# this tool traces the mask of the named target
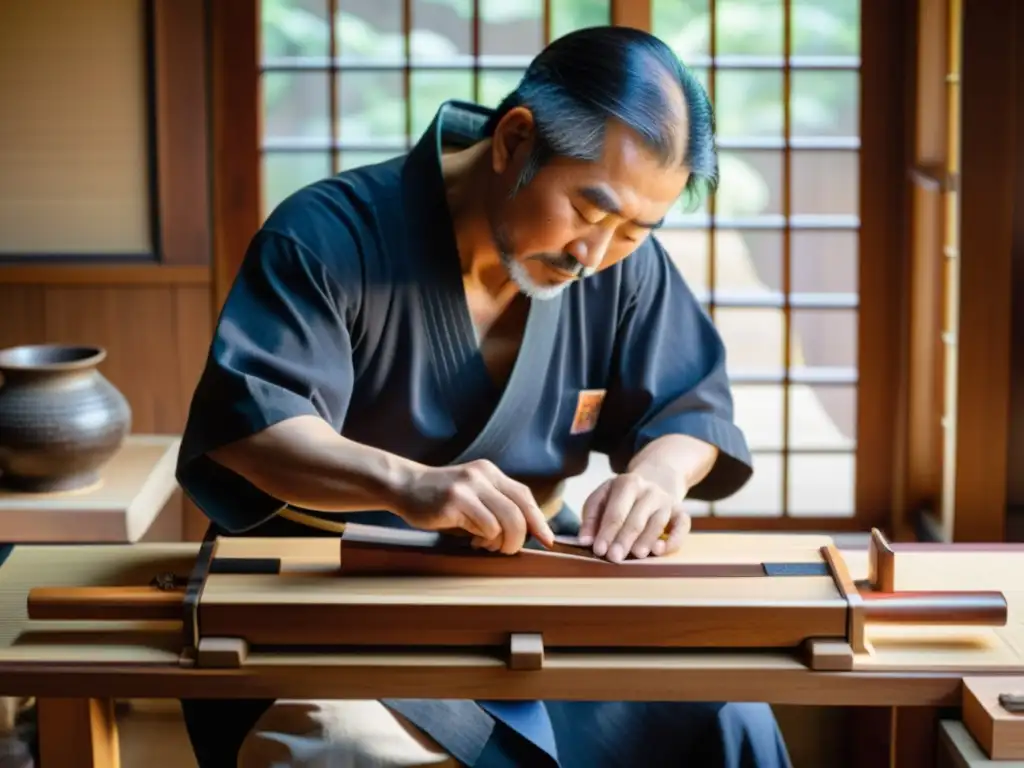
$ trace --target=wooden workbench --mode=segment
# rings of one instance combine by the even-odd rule
[[[133,434],[128,436],[120,448],[100,470],[99,482],[86,488],[62,492],[31,493],[0,489],[0,565],[4,560],[10,545],[23,543],[49,544],[134,543],[145,537],[178,488],[174,473],[180,438],[174,435]],[[17,712],[31,706],[31,696],[24,699],[9,697],[0,699],[0,745]],[[0,618],[0,626],[8,627],[6,614]]]
[[[1003,589],[1011,609],[1007,627],[951,631],[947,628],[919,628],[910,633],[894,625],[871,628],[872,655],[858,654],[851,672],[812,672],[797,658],[785,652],[695,652],[547,653],[542,670],[512,671],[498,655],[461,652],[373,653],[322,655],[251,653],[242,669],[182,668],[180,625],[149,622],[122,623],[116,633],[109,626],[57,625],[26,620],[27,591],[33,586],[145,584],[155,570],[186,570],[197,556],[198,544],[143,544],[130,547],[25,547],[16,549],[0,570],[0,695],[40,696],[41,745],[46,754],[50,713],[78,713],[81,738],[77,744],[62,730],[57,746],[96,756],[92,762],[76,761],[76,765],[113,766],[116,737],[110,701],[115,698],[232,698],[255,697],[324,698],[493,698],[615,700],[751,701],[829,706],[958,706],[963,674],[1003,674],[1024,672],[1024,591],[1024,551],[994,557],[979,553],[986,567],[964,568],[962,562],[936,576],[933,570],[901,570],[899,589],[946,589],[954,579],[957,589]],[[845,552],[854,579],[867,576],[866,552]]]

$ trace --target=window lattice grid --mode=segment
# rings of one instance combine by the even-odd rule
[[[716,106],[722,173],[721,191],[695,212],[674,211],[659,238],[714,319],[726,341],[738,416],[755,452],[755,479],[738,495],[717,505],[691,505],[695,514],[720,516],[850,518],[854,513],[858,364],[860,10],[858,0],[652,0],[652,31],[671,45],[704,83]],[[405,151],[420,135],[443,99],[458,98],[494,105],[510,89],[544,42],[577,27],[609,22],[608,0],[263,0],[264,211],[295,189],[338,170],[390,158]]]
[[[715,105],[721,161],[720,191],[696,212],[675,217],[660,238],[716,322],[727,346],[738,420],[755,451],[755,475],[747,487],[723,503],[690,505],[694,514],[718,516],[848,518],[854,515],[856,432],[858,400],[858,344],[860,12],[858,0],[653,0],[652,29],[696,69]]]

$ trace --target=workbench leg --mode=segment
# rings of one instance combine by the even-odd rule
[[[938,748],[938,728],[940,717],[939,708],[919,706],[921,707],[899,707],[895,709],[893,736],[895,759],[894,764],[895,768],[922,766],[932,766],[936,764]]]
[[[848,768],[891,768],[891,749],[893,709],[889,707],[852,707],[847,710],[846,752],[850,757]]]
[[[919,707],[857,707],[851,709],[849,730],[852,740],[848,746],[852,757],[851,768],[930,768],[935,765],[937,753],[938,724],[942,710],[923,706]]]
[[[120,768],[120,747],[113,699],[92,699],[42,698],[37,700],[37,720],[39,747],[40,768]]]

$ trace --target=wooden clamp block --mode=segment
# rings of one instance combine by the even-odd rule
[[[848,604],[848,611],[847,642],[853,653],[864,653],[872,651],[866,639],[864,607],[862,598],[843,557],[833,543],[820,548],[821,554],[828,566],[838,591]]]
[[[204,638],[199,641],[196,656],[196,666],[203,668],[241,668],[245,663],[248,651],[248,643],[242,638]]]
[[[849,642],[840,640],[811,638],[804,642],[804,653],[805,663],[808,668],[815,671],[853,671],[854,653]]]
[[[532,633],[513,633],[510,638],[510,651],[508,664],[510,669],[522,671],[542,670],[544,658],[544,647],[542,634]]]
[[[971,735],[991,760],[1024,760],[1024,677],[994,676],[964,677],[962,692],[962,715],[964,724]]]

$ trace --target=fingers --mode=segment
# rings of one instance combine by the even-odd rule
[[[607,499],[612,481],[606,481],[588,497],[583,506],[581,524],[577,538],[578,543],[583,546],[588,546],[592,545],[597,534],[603,508]]]
[[[497,474],[496,481],[496,488],[513,502],[524,519],[526,531],[534,536],[546,547],[551,547],[554,543],[554,533],[543,512],[537,504],[532,492],[527,486],[508,477],[496,469]],[[525,539],[519,546],[525,543]]]
[[[608,559],[614,562],[622,562],[631,552],[636,556],[645,556],[651,551],[648,544],[642,555],[637,555],[636,551],[645,548],[637,545],[642,536],[648,535],[652,544],[657,539],[670,517],[670,513],[665,507],[661,494],[652,489],[643,489],[640,493],[635,495],[635,500],[614,537],[608,551]],[[650,535],[648,531],[657,528],[657,533]]]
[[[579,543],[586,545],[589,541],[584,537],[594,530],[592,548],[594,553],[613,562],[621,562],[630,555],[641,558],[653,555],[659,556],[678,551],[690,528],[690,520],[683,510],[681,503],[675,503],[659,488],[631,475],[619,475],[600,488],[586,501]]]
[[[478,491],[480,499],[498,520],[501,530],[498,550],[506,554],[512,554],[520,550],[525,543],[527,535],[526,517],[515,503],[492,485],[485,484]]]
[[[654,511],[649,515],[641,533],[631,542],[623,539],[622,544],[627,552],[631,552],[635,558],[645,558],[655,550],[655,546],[665,531],[672,518],[672,511],[657,501],[653,501]]]
[[[478,461],[465,465],[462,479],[451,487],[466,530],[474,536],[474,546],[513,555],[521,549],[531,533],[547,546],[553,545],[554,534],[529,489],[524,485],[508,477],[489,461]]]
[[[473,536],[471,540],[471,547],[478,549],[485,549],[489,551],[496,552],[500,548],[501,542],[501,538],[492,539],[488,539],[478,536]]]
[[[631,555],[637,558],[670,554],[679,550],[691,528],[691,521],[680,502],[673,502],[661,489],[633,475],[620,475],[602,484],[584,503],[578,542],[583,546],[591,545],[594,553],[613,562],[621,562]],[[472,535],[472,546],[511,555],[522,549],[531,533],[546,546],[553,546],[554,534],[528,487],[508,477],[490,462],[474,462],[464,468],[464,477],[450,487],[452,522]]]
[[[453,484],[449,490],[449,498],[445,509],[442,513],[442,519],[448,521],[443,527],[459,527],[474,536],[486,540],[494,539],[502,535],[502,527],[497,517],[481,500],[475,490],[467,484]]]
[[[600,520],[593,546],[593,552],[600,557],[608,555],[609,559],[613,559],[610,549],[613,542],[629,516],[637,497],[638,483],[632,481],[629,476],[620,475],[611,481],[603,507],[600,512]],[[626,553],[621,553],[622,558]]]
[[[678,552],[691,528],[691,520],[680,502],[673,506],[671,517],[666,529],[667,536],[656,541],[652,547],[652,554],[660,556]]]

